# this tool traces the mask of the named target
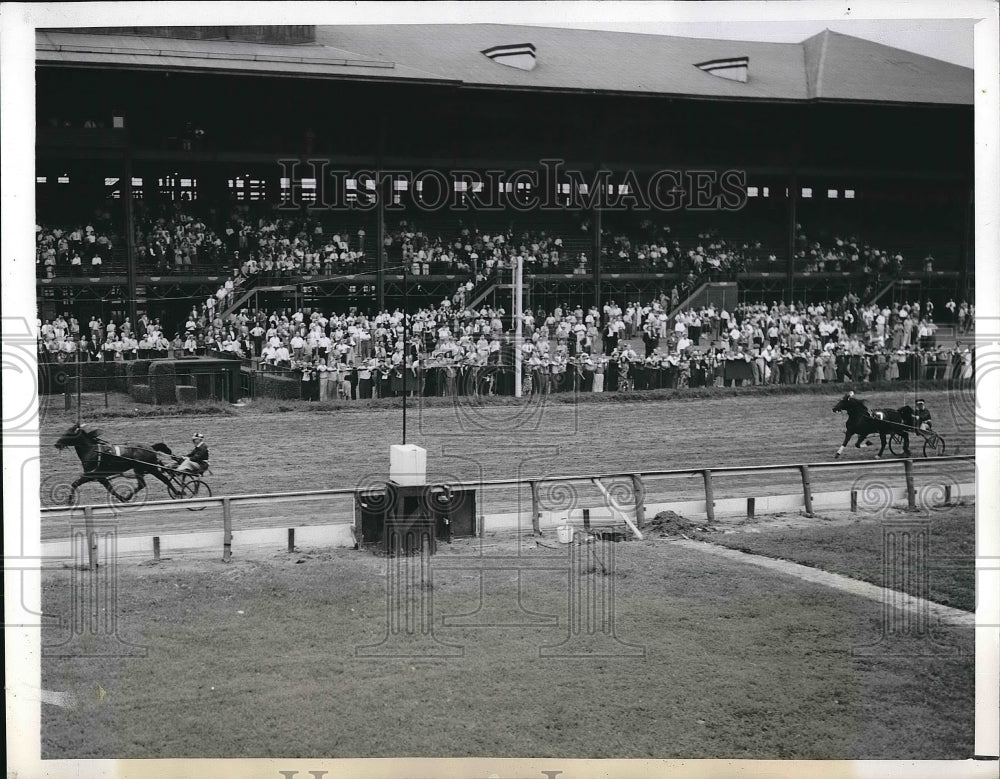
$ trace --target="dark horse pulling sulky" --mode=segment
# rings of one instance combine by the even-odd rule
[[[146,488],[145,475],[152,475],[170,488],[171,484],[169,477],[165,475],[158,454],[171,455],[171,450],[163,443],[154,444],[150,449],[131,445],[114,445],[103,440],[97,430],[88,431],[79,425],[72,425],[54,444],[59,451],[71,446],[75,449],[83,467],[83,474],[72,483],[68,503],[72,505],[78,487],[89,482],[96,481],[103,485],[110,495],[122,501],[129,501],[136,494],[123,495],[114,490],[110,478],[125,474],[129,470],[133,471],[138,483],[137,491]]]
[[[877,458],[881,458],[887,445],[887,436],[898,435],[903,439],[904,455],[909,455],[909,438],[904,426],[913,426],[913,409],[909,406],[904,406],[898,409],[868,409],[864,401],[855,397],[853,392],[848,392],[833,408],[834,412],[845,411],[848,416],[844,441],[834,456],[839,458],[852,437],[857,436],[856,447],[860,449],[868,435],[875,433],[879,435],[881,443]]]

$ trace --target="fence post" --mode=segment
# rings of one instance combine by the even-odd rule
[[[916,501],[913,474],[913,464],[911,458],[904,460],[904,467],[906,484],[908,511],[916,511]]]
[[[160,536],[153,536],[153,545],[154,561],[160,561]]]
[[[645,491],[643,482],[640,474],[634,474],[631,476],[635,503],[636,525],[641,529],[645,526]]]
[[[702,473],[704,481],[705,494],[706,498],[706,516],[708,521],[714,522],[715,518],[714,509],[714,493],[712,481],[712,473],[710,469],[704,469]]]
[[[852,490],[850,494],[850,512],[857,513],[858,498],[858,494],[856,490]]]
[[[64,389],[65,411],[69,412],[72,407],[71,403],[70,382],[69,373],[64,373]]]
[[[289,528],[287,532],[288,539],[287,542],[287,549],[289,553],[295,552],[295,544],[294,540],[295,536],[295,532],[294,528]]]
[[[808,465],[802,464],[800,468],[802,480],[804,499],[805,510],[806,516],[813,517],[813,508],[810,477]]]
[[[88,552],[89,566],[91,570],[95,570],[99,567],[98,560],[98,551],[96,533],[93,526],[93,508],[90,506],[84,506],[85,528],[88,547]]]
[[[539,488],[537,481],[529,481],[531,491],[532,517],[532,530],[534,535],[541,535],[540,524]]]
[[[747,519],[755,519],[755,498],[750,496],[747,500]]]
[[[232,535],[231,512],[230,499],[226,497],[222,499],[223,511],[224,533],[224,545],[223,562],[229,562],[231,558]]]

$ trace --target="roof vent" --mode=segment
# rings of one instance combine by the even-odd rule
[[[536,64],[536,51],[534,45],[530,43],[515,44],[495,46],[482,51],[484,55],[499,64],[527,71],[533,70]]]
[[[743,83],[747,83],[749,59],[747,56],[717,59],[695,64],[696,67],[705,72],[718,77]]]

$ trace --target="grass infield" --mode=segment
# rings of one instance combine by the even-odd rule
[[[975,611],[975,507],[964,505],[915,514],[892,508],[876,517],[861,515],[817,516],[812,526],[781,527],[778,519],[759,529],[747,524],[744,528],[704,535],[704,540],[750,553],[788,560],[871,583],[884,587],[883,559],[883,533],[888,528],[903,522],[916,531],[923,522],[928,524],[927,561],[927,590],[917,576],[901,578],[904,591],[949,606],[967,611]]]
[[[973,685],[973,630],[942,627],[931,640],[881,639],[881,604],[653,540],[614,544],[614,621],[619,641],[644,649],[645,657],[629,657],[584,630],[573,647],[605,656],[540,658],[539,646],[563,643],[569,634],[567,576],[578,576],[580,589],[601,588],[606,577],[594,567],[558,570],[563,552],[525,542],[522,557],[555,561],[557,570],[489,573],[489,599],[480,601],[480,574],[473,569],[435,572],[430,588],[435,639],[463,649],[461,657],[433,658],[403,657],[356,657],[356,647],[378,643],[387,635],[386,558],[349,550],[309,550],[296,554],[266,554],[225,565],[213,559],[121,567],[117,572],[118,638],[147,647],[146,658],[51,658],[43,663],[42,688],[75,693],[78,708],[43,707],[42,748],[44,758],[505,756],[862,759],[968,758],[972,749]],[[43,592],[44,613],[66,615],[71,609],[70,569],[47,572]],[[476,551],[471,542],[448,547],[431,560],[439,561]],[[449,626],[442,617],[471,614],[482,627]],[[114,640],[88,644],[90,651],[114,652]],[[530,625],[542,615],[559,620],[555,626]],[[42,642],[57,642],[60,631],[46,629]]]

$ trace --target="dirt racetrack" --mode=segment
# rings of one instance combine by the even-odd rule
[[[831,387],[829,394],[748,395],[638,402],[567,403],[565,397],[520,405],[409,407],[406,441],[428,449],[428,478],[437,481],[480,481],[689,468],[829,461],[842,441],[845,417],[831,412],[841,389]],[[401,442],[402,412],[398,409],[354,409],[319,412],[299,403],[290,411],[262,411],[250,403],[230,416],[169,416],[102,419],[86,425],[100,428],[108,441],[146,445],[162,440],[177,451],[186,451],[193,430],[203,431],[210,445],[212,470],[208,480],[215,496],[382,485],[388,477],[389,446]],[[302,525],[345,520],[352,516],[352,502],[347,498],[240,508],[234,515],[234,527]],[[41,434],[41,504],[54,505],[81,469],[73,451],[57,452],[51,445],[76,415],[49,408],[44,416]],[[945,391],[922,392],[933,412],[936,428],[948,441],[947,454],[972,452],[974,432],[966,421],[968,399]],[[218,529],[221,511],[146,514],[125,510],[119,533]],[[798,473],[784,472],[715,478],[715,498],[768,494],[794,494],[802,488]],[[902,487],[902,466],[877,474],[846,470],[813,472],[813,491],[859,488],[880,478]],[[704,498],[701,478],[691,476],[647,482],[648,503]],[[478,507],[479,514],[530,510],[529,491],[481,490]],[[596,488],[571,487],[568,495],[552,487],[542,492],[542,509],[601,504]],[[931,474],[954,483],[973,481],[972,466],[920,461],[916,470],[918,487]],[[863,394],[871,406],[899,406],[913,398],[902,392]],[[92,483],[79,489],[78,503],[106,504],[104,488]],[[66,520],[43,520],[43,539],[66,537]],[[136,501],[167,499],[164,486],[150,478],[150,488]],[[876,450],[850,446],[843,459],[872,461]]]

